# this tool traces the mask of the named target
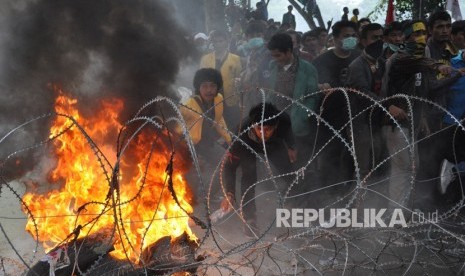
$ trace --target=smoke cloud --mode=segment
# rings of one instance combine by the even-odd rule
[[[123,98],[125,102],[125,112],[121,119],[123,122],[129,118],[148,100],[159,95],[168,95],[170,84],[174,82],[181,60],[190,54],[189,44],[185,41],[186,33],[176,22],[172,16],[173,7],[168,2],[149,0],[100,0],[96,1],[80,0],[22,0],[18,1],[1,1],[0,6],[0,129],[1,136],[20,123],[53,110],[53,101],[55,96],[49,84],[58,84],[91,112],[100,98],[109,96]],[[20,144],[31,144],[38,137],[44,137],[49,129],[46,124],[36,125],[19,133],[10,141],[5,141],[0,146],[0,152],[7,148],[11,149],[8,143],[14,144],[14,149]]]

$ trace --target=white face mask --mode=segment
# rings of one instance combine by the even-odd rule
[[[342,40],[342,48],[345,50],[353,50],[357,46],[358,40],[356,37],[348,37]]]

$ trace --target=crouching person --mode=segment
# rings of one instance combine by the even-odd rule
[[[201,167],[205,170],[201,172],[206,175],[211,175],[209,171],[205,171],[207,166],[211,169],[217,165],[225,151],[225,147],[220,147],[222,143],[230,144],[231,138],[228,132],[223,115],[223,96],[218,92],[222,90],[223,84],[221,73],[217,70],[210,68],[198,69],[195,74],[193,82],[195,94],[184,102],[180,109],[182,115],[186,124],[189,136],[195,147],[197,155],[201,158],[201,164],[206,165]],[[196,197],[198,197],[200,192],[200,187],[196,187]],[[217,142],[223,138],[224,142]],[[217,186],[215,190],[220,190]]]
[[[269,162],[275,166],[279,174],[284,174],[292,171],[292,165],[296,160],[297,153],[294,147],[294,138],[291,127],[290,119],[286,113],[281,113],[273,104],[265,103],[252,107],[248,116],[240,132],[239,139],[233,141],[228,155],[224,162],[223,177],[223,184],[226,192],[226,196],[221,204],[221,208],[226,211],[231,210],[236,198],[235,194],[236,176],[236,172],[239,167],[242,171],[242,175],[240,183],[241,193],[239,200],[243,199],[242,214],[246,223],[243,229],[245,235],[252,238],[256,236],[257,225],[255,194],[255,187],[252,186],[257,182],[257,154],[264,154],[265,152]],[[292,178],[288,177],[284,180],[288,183]]]

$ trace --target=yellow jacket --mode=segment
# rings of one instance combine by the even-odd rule
[[[221,73],[223,80],[223,93],[226,100],[225,101],[227,106],[233,106],[238,105],[239,101],[239,97],[235,93],[235,88],[234,84],[235,78],[239,78],[242,68],[240,57],[234,54],[228,53],[227,57],[222,66],[219,70]],[[213,52],[203,56],[200,63],[200,68],[210,68],[219,69],[215,67],[215,52]]]
[[[202,131],[203,122],[204,118],[201,116],[203,112],[202,109],[194,98],[197,97],[201,100],[200,96],[196,95],[189,98],[180,108],[181,113],[186,123],[186,126],[194,145],[200,142]],[[215,111],[214,126],[217,133],[229,144],[231,143],[231,138],[227,130],[226,124],[223,115],[223,98],[221,94],[218,94],[214,99],[214,106]]]

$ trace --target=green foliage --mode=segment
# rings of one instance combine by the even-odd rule
[[[394,0],[396,15],[397,20],[401,20],[417,18],[422,18],[424,19],[426,15],[434,11],[445,7],[446,0]],[[375,20],[379,18],[384,18],[386,15],[388,0],[379,0],[379,2],[374,9],[369,15],[371,19]]]

